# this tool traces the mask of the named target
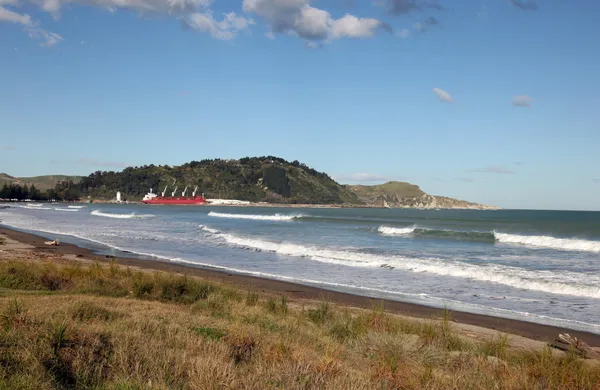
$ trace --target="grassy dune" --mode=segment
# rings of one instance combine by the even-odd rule
[[[523,351],[512,349],[506,334],[482,341],[464,337],[456,332],[448,312],[440,312],[440,319],[425,321],[386,314],[381,306],[366,310],[339,307],[326,302],[288,302],[284,296],[271,296],[177,275],[136,271],[115,265],[84,264],[80,262],[0,261],[0,389],[40,389],[69,388],[98,389],[495,389],[600,389],[600,366],[579,359],[573,354],[559,354],[548,349]]]

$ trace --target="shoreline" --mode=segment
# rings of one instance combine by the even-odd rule
[[[400,210],[422,210],[427,211],[438,210],[485,211],[497,211],[505,209],[496,206],[474,207],[428,207],[424,208],[412,207],[387,207],[369,204],[298,204],[256,202],[247,204],[230,204],[226,203],[210,204],[211,203],[192,205],[178,205],[176,206],[199,207],[232,207],[255,208],[259,207],[266,208],[295,208],[318,209],[377,209]],[[143,205],[142,201],[128,201],[118,202],[110,200],[104,200],[98,199],[91,202],[80,201],[66,202],[4,202],[0,201],[0,204],[9,205],[15,203],[24,203],[28,204],[33,203],[60,204],[95,205]],[[147,205],[148,207],[165,206],[173,206],[171,205]]]
[[[184,274],[227,284],[232,284],[239,288],[254,290],[274,294],[283,294],[295,300],[320,300],[325,299],[338,304],[361,308],[371,308],[382,301],[386,311],[393,313],[415,318],[430,319],[440,314],[441,309],[417,304],[387,299],[375,298],[289,282],[227,272],[220,270],[174,263],[151,258],[100,255],[92,250],[68,243],[63,243],[59,246],[48,246],[43,243],[48,240],[41,236],[12,229],[4,225],[0,225],[0,234],[18,242],[32,246],[32,253],[50,254],[82,258],[102,262],[114,261],[118,264],[148,270],[152,270]],[[480,314],[450,310],[454,321],[461,324],[484,328],[545,342],[551,342],[561,333],[568,333],[581,339],[593,347],[600,347],[600,334],[597,334],[560,327]]]

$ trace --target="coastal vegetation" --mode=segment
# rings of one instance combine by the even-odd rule
[[[117,191],[121,192],[123,198],[129,200],[140,200],[151,188],[156,192],[160,192],[168,185],[167,195],[172,193],[176,186],[178,195],[188,186],[188,195],[197,186],[197,194],[204,193],[207,197],[244,200],[256,202],[318,204],[362,204],[355,194],[325,174],[297,161],[290,162],[273,156],[247,157],[236,160],[210,159],[189,162],[179,166],[157,165],[148,165],[126,168],[121,171],[96,171],[86,177],[73,179],[64,177],[37,197],[41,199],[72,200],[87,198],[113,199]],[[23,192],[29,192],[33,183],[5,181],[6,196],[0,195],[4,199],[25,199]]]
[[[530,349],[516,348],[509,335],[498,334],[482,339],[471,337],[458,330],[449,311],[441,311],[439,318],[427,320],[412,319],[386,313],[382,305],[374,305],[370,310],[341,307],[324,299],[319,302],[289,299],[283,296],[242,289],[190,276],[137,270],[117,265],[54,258],[50,261],[33,258],[29,260],[0,260],[0,389],[218,389],[541,389],[599,389],[600,366],[578,358],[574,353],[561,353],[548,348]]]

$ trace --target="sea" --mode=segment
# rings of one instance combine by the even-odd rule
[[[356,294],[565,327],[600,334],[600,212],[503,210],[486,211],[468,210],[363,209],[351,208],[287,208],[123,205],[96,204],[82,205],[52,204],[14,205],[0,211],[0,220],[3,225],[86,247],[103,254],[140,257],[152,261],[158,260],[292,282]]]

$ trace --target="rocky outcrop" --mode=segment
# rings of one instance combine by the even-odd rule
[[[495,210],[500,208],[493,206],[489,206],[446,197],[430,195],[421,190],[417,185],[403,182],[388,182],[384,184],[371,186],[353,185],[345,186],[355,193],[359,199],[369,206],[376,207],[405,208],[432,209],[461,209],[484,210]]]

